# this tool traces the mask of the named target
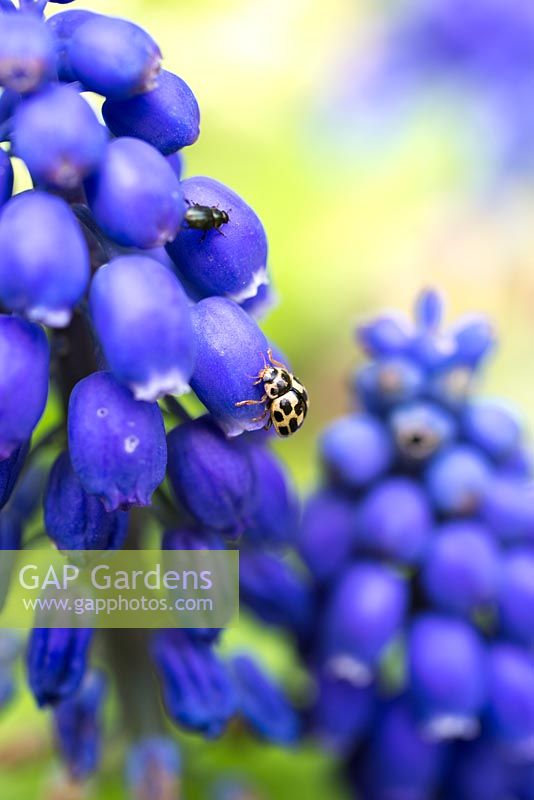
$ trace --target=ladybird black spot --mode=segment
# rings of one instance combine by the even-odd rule
[[[298,419],[296,418],[292,418],[289,423],[290,430],[294,433],[298,428]]]
[[[282,426],[277,429],[279,434],[284,437],[289,435],[290,431],[289,430],[286,426]]]
[[[284,415],[279,411],[277,410],[273,412],[273,414],[274,420],[278,422],[283,422],[284,418]]]
[[[299,416],[303,415],[304,409],[303,402],[300,400],[295,404],[294,409],[295,413]]]
[[[286,398],[283,398],[280,402],[280,407],[284,414],[287,416],[292,413],[292,405],[290,400]]]
[[[287,387],[287,383],[286,381],[278,380],[276,384],[277,391],[281,394],[286,391]]]

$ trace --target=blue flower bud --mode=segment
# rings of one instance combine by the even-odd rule
[[[35,183],[66,189],[75,187],[96,167],[103,156],[107,139],[106,132],[88,103],[72,87],[55,85],[25,100],[18,105],[14,118],[12,140],[15,154],[25,162]]]
[[[415,399],[422,391],[424,384],[424,377],[422,369],[412,360],[402,357],[389,357],[366,365],[357,371],[354,380],[354,388],[359,398],[367,410],[374,412],[380,412],[402,402],[408,402]]]
[[[463,404],[468,400],[475,380],[476,374],[472,367],[460,364],[456,365],[452,363],[437,370],[428,378],[425,390],[431,398],[454,412],[462,411]]]
[[[18,14],[0,14],[0,41],[2,45],[0,55],[0,85],[23,94],[34,91],[55,75],[55,54],[54,41],[50,31],[39,17],[34,14],[16,13]]]
[[[5,151],[0,149],[0,209],[10,199],[13,190],[14,176],[13,169],[9,155]]]
[[[322,583],[331,579],[343,569],[347,563],[354,544],[354,532],[353,528],[354,506],[346,497],[331,490],[320,490],[309,499],[304,509],[303,516],[298,534],[298,551],[316,580]]]
[[[10,498],[25,461],[29,448],[29,441],[20,447],[12,451],[11,455],[3,458],[0,462],[0,510],[4,507]],[[0,549],[12,549],[4,545],[4,537],[2,537],[2,545],[0,545]]]
[[[187,297],[178,280],[170,271],[153,259],[132,255],[116,258],[99,269],[92,281],[89,300],[90,314],[106,360],[115,377],[130,388],[138,400],[154,401],[166,394],[182,394],[188,390],[195,359],[195,345]]]
[[[325,748],[341,755],[348,755],[361,741],[368,730],[375,707],[375,690],[369,686],[361,687],[348,680],[331,675],[328,671],[323,671],[319,676],[316,696],[312,711],[311,726],[314,734]]]
[[[298,500],[288,474],[281,463],[268,448],[260,446],[250,446],[248,452],[252,469],[255,488],[255,498],[251,511],[245,537],[245,542],[257,546],[279,546],[290,543],[295,538],[298,521]]]
[[[450,447],[438,455],[431,463],[426,473],[426,485],[432,500],[438,509],[446,514],[461,515],[476,513],[486,495],[491,479],[491,467],[482,453],[466,445],[459,444]]]
[[[430,542],[421,578],[427,595],[431,602],[443,610],[470,617],[473,612],[487,608],[495,599],[500,576],[500,554],[489,530],[477,522],[459,521],[442,525]]]
[[[520,445],[522,431],[517,418],[504,405],[488,401],[481,401],[468,406],[463,418],[463,428],[464,434],[469,441],[484,451],[488,456],[496,461],[501,462],[515,453]]]
[[[440,331],[438,325],[432,325],[418,322],[416,331],[410,346],[410,355],[423,367],[432,371],[436,369],[442,368],[455,360],[456,356],[456,350],[454,337],[450,331]],[[416,317],[418,312],[416,308]]]
[[[481,640],[473,627],[463,621],[432,614],[426,614],[417,618],[411,628],[408,644],[408,657],[410,676],[410,689],[420,718],[428,735],[438,740],[453,738],[474,738],[480,731],[479,716],[486,700],[486,656]]]
[[[76,77],[72,69],[68,52],[70,39],[77,28],[95,15],[92,11],[74,9],[55,14],[47,20],[47,25],[52,31],[54,35],[56,46],[56,63],[59,80],[67,83],[76,81]]]
[[[499,619],[502,630],[508,636],[531,647],[534,643],[534,552],[530,549],[518,548],[502,555],[501,572],[498,599]]]
[[[99,496],[108,512],[134,505],[149,505],[152,494],[163,480],[166,466],[166,449],[164,425],[161,412],[157,404],[136,401],[130,391],[117,382],[109,372],[97,372],[80,381],[73,390],[69,401],[68,424],[69,447],[72,465],[87,493]]]
[[[108,127],[115,136],[131,136],[146,141],[165,155],[169,155],[195,142],[199,135],[199,109],[196,99],[188,85],[179,77],[168,71],[162,71],[158,77],[156,86],[149,92],[124,100],[107,99],[102,109],[104,119]]]
[[[179,779],[181,771],[181,758],[177,744],[170,738],[162,736],[152,736],[140,740],[131,749],[127,760],[126,771],[127,781],[133,796],[138,800],[164,800],[179,796]]]
[[[260,401],[264,389],[259,385],[254,385],[256,375],[263,369],[267,354],[268,345],[263,333],[253,320],[235,303],[227,299],[213,297],[199,302],[192,310],[192,320],[197,346],[197,359],[191,382],[192,389],[228,436],[235,436],[247,430],[256,430],[265,426],[265,418],[259,419],[265,409],[261,403],[239,407],[235,404],[248,399]]]
[[[452,439],[456,432],[456,424],[454,418],[446,411],[433,403],[425,402],[415,402],[400,407],[391,413],[390,424],[394,439],[401,456],[410,462],[421,462],[431,457]]]
[[[89,256],[87,247],[77,220],[65,201],[60,198],[38,191],[19,194],[11,199],[3,209],[0,218],[0,300],[8,309],[26,314],[30,318],[53,327],[64,327],[69,323],[74,308],[80,300],[87,286],[89,275]]]
[[[534,658],[530,652],[506,643],[497,643],[491,647],[488,656],[489,687],[488,694],[487,722],[492,735],[506,747],[514,757],[524,758],[531,761],[534,745]]]
[[[248,453],[235,442],[229,441],[209,417],[203,417],[181,424],[168,435],[168,473],[174,491],[179,500],[201,525],[232,537],[240,535],[247,528],[254,501],[254,476]]]
[[[153,656],[160,674],[163,696],[167,711],[175,722],[189,729],[197,731],[209,738],[220,736],[236,709],[236,697],[234,688],[226,668],[207,643],[191,639],[186,632],[177,630],[167,630],[156,635],[153,645]]]
[[[395,315],[391,314],[376,318],[359,326],[356,333],[360,345],[366,354],[371,358],[394,357],[408,354],[413,335],[413,330],[408,320],[402,315]]]
[[[349,567],[334,588],[328,600],[324,615],[321,639],[323,660],[332,675],[341,679],[349,680],[355,685],[363,686],[370,683],[375,669],[386,648],[401,629],[407,606],[407,588],[403,579],[387,567],[377,564],[360,562]]]
[[[44,502],[45,525],[48,534],[60,550],[112,550],[121,548],[127,535],[127,514],[121,511],[107,512],[99,498],[86,493],[77,475],[72,468],[68,454],[65,452],[58,457],[51,471]]]
[[[155,41],[140,27],[126,20],[102,15],[94,15],[73,30],[68,49],[68,56],[73,73],[86,89],[106,96],[120,99],[139,93],[147,92],[155,88],[161,67],[161,53]]]
[[[103,673],[95,670],[86,674],[77,692],[56,705],[54,709],[54,723],[57,741],[61,755],[66,764],[70,775],[74,781],[81,781],[87,778],[97,769],[100,759],[102,741],[101,726],[102,707],[106,691],[106,681]]]
[[[360,414],[343,417],[330,424],[321,437],[320,448],[323,463],[331,479],[351,489],[358,489],[371,482],[387,471],[393,460],[393,446],[390,436],[378,420],[371,416]]]
[[[45,408],[48,390],[49,347],[45,333],[41,327],[19,318],[0,315],[0,366],[2,377],[0,388],[0,459],[8,458],[29,439]]]
[[[393,477],[386,479],[370,490],[363,500],[355,516],[354,524],[355,542],[363,551],[395,559],[403,563],[417,562],[422,557],[431,535],[433,524],[431,510],[425,493],[415,481],[402,477]]]
[[[435,289],[428,289],[421,292],[417,298],[415,305],[414,314],[415,319],[418,330],[430,333],[436,332],[439,328],[443,315],[444,305],[442,296]]]
[[[239,655],[232,660],[232,670],[237,686],[237,693],[238,711],[258,736],[268,741],[282,745],[288,745],[293,743],[298,739],[300,725],[296,712],[283,692],[260,668],[254,660],[245,655]]]
[[[228,214],[229,221],[220,228],[206,231],[192,228],[185,223],[176,238],[166,248],[180,271],[201,296],[222,295],[241,302],[256,295],[259,287],[268,282],[267,271],[267,240],[263,226],[254,211],[234,192],[222,184],[208,177],[194,177],[181,182],[186,201],[190,206],[199,205],[218,208]]]
[[[368,747],[362,754],[363,797],[367,800],[427,800],[434,795],[434,790],[442,770],[445,754],[442,746],[430,741],[422,734],[405,698],[401,698],[387,704],[378,718]]]
[[[97,171],[88,178],[85,185],[90,208],[103,231],[112,239],[121,245],[146,249],[161,246],[175,237],[183,218],[185,206],[179,182],[172,168],[161,154],[154,148],[140,140],[124,137],[108,144],[104,157]]]
[[[31,689],[39,706],[53,705],[73,695],[78,689],[86,670],[88,651],[94,632],[90,629],[49,628],[34,628],[29,641],[27,657],[28,678]]]
[[[308,634],[313,620],[313,597],[308,583],[289,565],[280,558],[266,553],[251,551],[241,551],[240,556],[240,593],[242,602],[247,606],[263,621],[270,624],[284,627],[295,632],[297,636],[304,637]]]
[[[454,363],[476,368],[479,364],[489,353],[495,343],[495,336],[491,325],[485,317],[472,315],[462,320],[454,327],[452,332],[455,342],[455,350]]]
[[[534,542],[534,500],[532,486],[524,481],[504,476],[494,478],[491,482],[485,495],[481,510],[484,519],[488,525],[499,537],[504,542],[523,541]]]

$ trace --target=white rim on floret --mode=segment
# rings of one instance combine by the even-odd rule
[[[255,297],[260,286],[269,284],[269,281],[266,266],[264,266],[254,273],[253,274],[251,280],[244,288],[237,292],[227,294],[228,298],[235,301],[236,303],[240,303],[251,298]]]
[[[145,383],[134,383],[130,384],[130,388],[136,399],[149,402],[154,402],[168,394],[175,395],[182,395],[191,391],[191,387],[179,371],[175,370],[164,373],[153,374]]]

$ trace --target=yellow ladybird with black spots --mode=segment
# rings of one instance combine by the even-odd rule
[[[257,404],[265,404],[265,413],[253,421],[258,421],[268,417],[266,424],[267,430],[272,424],[279,436],[286,437],[296,432],[302,425],[306,417],[309,407],[309,401],[307,391],[300,381],[280,362],[275,360],[272,355],[272,351],[268,349],[269,364],[265,363],[264,367],[257,376],[254,385],[263,383],[264,395],[260,400],[246,400],[238,402],[235,406],[241,406]]]

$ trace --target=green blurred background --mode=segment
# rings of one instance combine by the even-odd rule
[[[365,149],[351,130],[338,130],[321,116],[322,100],[335,90],[340,47],[365,47],[374,3],[355,0],[225,0],[221,2],[185,2],[181,0],[88,0],[82,7],[125,16],[145,26],[161,45],[166,65],[191,84],[203,113],[199,142],[186,152],[186,175],[207,174],[227,183],[253,206],[265,224],[270,242],[270,265],[280,304],[265,321],[265,328],[311,391],[311,416],[301,433],[278,447],[303,489],[314,481],[316,472],[315,441],[322,426],[348,406],[346,383],[359,357],[353,342],[354,321],[385,307],[408,309],[418,289],[436,285],[446,294],[450,315],[481,310],[492,317],[503,340],[487,376],[487,391],[506,394],[532,423],[534,379],[529,368],[534,336],[533,205],[526,186],[511,186],[497,198],[472,192],[472,179],[484,166],[462,140],[462,125],[452,124],[454,116],[440,106],[424,109],[394,147]],[[186,798],[211,798],[213,782],[222,775],[246,776],[259,798],[343,798],[327,758],[308,748],[296,755],[252,744],[234,729],[220,742],[207,746],[194,737],[184,737]],[[48,743],[46,714],[38,713],[23,689],[0,721],[0,797],[10,800],[61,796],[55,786],[57,767]],[[289,645],[245,620],[228,637],[230,647],[250,642],[287,684],[302,687]],[[101,781],[88,789],[88,797],[122,798],[120,742],[112,736]]]

